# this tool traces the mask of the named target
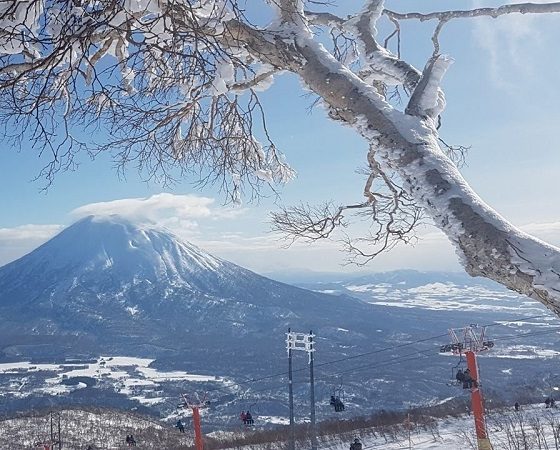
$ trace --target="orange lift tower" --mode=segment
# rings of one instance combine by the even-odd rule
[[[451,353],[455,355],[465,355],[467,362],[467,367],[470,373],[471,380],[466,380],[463,384],[463,388],[468,387],[471,391],[471,407],[475,421],[475,427],[477,439],[478,450],[493,450],[487,431],[484,414],[483,399],[480,383],[480,378],[478,368],[476,355],[493,347],[494,343],[485,339],[486,327],[480,327],[474,323],[464,328],[454,329],[450,329],[449,332],[452,342],[439,348],[441,353]]]
[[[205,400],[196,402],[197,403],[188,401],[186,395],[182,394],[183,403],[178,406],[180,407],[190,409],[192,410],[193,423],[195,438],[195,446],[196,450],[203,450],[204,447],[203,442],[203,438],[201,428],[200,408],[208,407],[209,402]]]

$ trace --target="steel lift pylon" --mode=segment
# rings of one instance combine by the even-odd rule
[[[488,350],[494,346],[493,342],[486,339],[486,327],[480,327],[474,323],[466,327],[457,329],[450,329],[449,334],[451,338],[451,344],[444,345],[440,349],[440,353],[451,353],[455,355],[465,355],[468,368],[475,383],[471,386],[471,407],[475,422],[475,429],[476,433],[478,450],[493,450],[487,431],[484,412],[483,398],[477,361],[477,354]]]

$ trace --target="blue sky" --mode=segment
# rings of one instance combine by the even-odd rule
[[[560,92],[558,88],[560,27],[560,16],[517,16],[457,21],[447,25],[441,37],[442,51],[455,59],[443,82],[448,102],[443,118],[442,136],[449,142],[472,146],[463,174],[484,200],[512,222],[554,244],[560,243],[559,192],[557,185],[560,172],[560,139],[558,131]],[[100,157],[93,161],[83,155],[78,171],[59,174],[47,192],[41,191],[44,180],[32,181],[43,165],[35,150],[27,146],[20,153],[5,144],[0,151],[0,265],[21,256],[85,213],[114,211],[115,207],[140,220],[149,219],[167,226],[181,236],[218,255],[260,272],[307,269],[320,271],[359,270],[354,267],[342,266],[345,260],[336,243],[322,243],[313,246],[298,245],[286,250],[268,231],[268,213],[276,208],[274,196],[236,207],[222,205],[224,200],[214,187],[195,190],[187,180],[171,187],[144,183],[133,167],[128,168],[125,179],[119,178],[109,158]],[[310,101],[294,76],[286,75],[276,79],[273,87],[262,95],[272,136],[298,174],[297,179],[279,190],[282,203],[291,204],[300,202],[319,203],[324,200],[347,203],[360,201],[364,178],[355,171],[365,165],[366,145],[354,131],[327,120],[320,105],[309,114]],[[435,270],[460,270],[455,255],[438,230],[429,227],[422,230],[423,240],[414,247],[396,249],[393,253],[381,256],[365,270],[390,270],[400,268]],[[431,50],[429,37],[434,23],[403,23],[403,56],[421,69]],[[388,1],[388,7],[400,11],[418,7],[416,2]],[[450,2],[424,1],[423,10],[447,8]],[[474,6],[474,1],[452,2],[458,8]],[[498,3],[477,1],[476,5],[493,5]],[[151,198],[143,203],[132,199]]]

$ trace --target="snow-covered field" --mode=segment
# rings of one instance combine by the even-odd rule
[[[392,285],[386,283],[374,284],[351,284],[344,286],[347,290],[355,294],[359,294],[361,298],[374,305],[389,306],[403,308],[418,308],[430,310],[492,311],[497,312],[517,312],[530,315],[542,312],[542,306],[538,302],[528,299],[519,303],[518,301],[512,302],[521,298],[515,293],[501,289],[492,289],[485,286],[476,285],[468,286],[459,286],[450,282],[434,282],[423,285],[407,287],[406,284]]]
[[[36,394],[62,395],[87,387],[88,383],[97,384],[111,384],[116,391],[145,405],[151,405],[166,401],[165,397],[158,395],[160,385],[169,381],[184,382],[213,382],[227,385],[227,380],[218,377],[188,373],[183,371],[160,371],[152,367],[153,359],[119,356],[103,356],[91,362],[70,361],[62,364],[39,364],[27,362],[5,363],[0,364],[0,396],[27,397]],[[44,377],[42,385],[38,387],[36,382],[29,383],[31,377],[40,378]]]

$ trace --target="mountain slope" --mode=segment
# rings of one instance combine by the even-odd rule
[[[194,360],[205,360],[206,366],[224,365],[218,358],[208,358],[208,348],[217,356],[230,354],[235,350],[241,359],[250,359],[271,346],[280,352],[284,344],[282,335],[289,326],[305,331],[309,329],[320,330],[324,336],[335,336],[346,345],[357,345],[353,338],[366,339],[375,320],[371,306],[346,296],[337,297],[294,287],[265,278],[229,262],[216,258],[167,232],[137,225],[118,217],[102,218],[88,217],[69,227],[40,247],[20,259],[0,268],[0,312],[4,320],[4,335],[10,331],[31,336],[46,336],[46,341],[68,335],[89,341],[92,347],[117,351],[132,350],[141,355],[160,356],[184,350],[187,342],[189,356]],[[240,352],[240,339],[251,339],[251,344]],[[353,331],[340,334],[339,328]],[[40,351],[50,353],[43,345]]]

